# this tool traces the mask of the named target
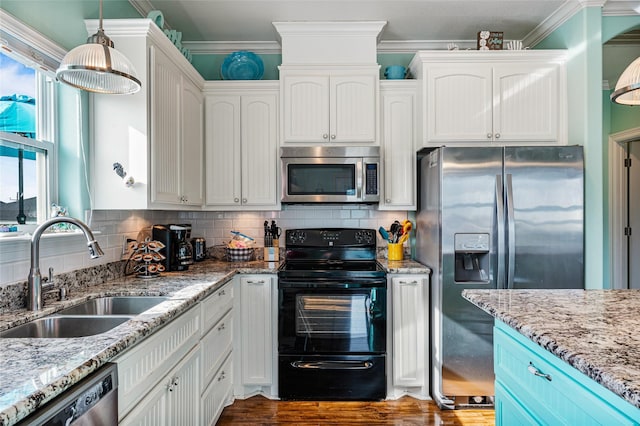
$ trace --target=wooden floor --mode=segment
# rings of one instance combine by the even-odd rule
[[[357,425],[440,425],[463,426],[491,426],[495,424],[494,410],[481,409],[473,410],[439,410],[434,401],[422,401],[407,397],[392,401],[370,402],[333,402],[273,401],[260,396],[255,396],[245,400],[237,400],[230,406],[225,408],[217,424],[218,426],[239,425],[294,425],[298,426]]]

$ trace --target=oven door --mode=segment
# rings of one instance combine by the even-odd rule
[[[364,281],[300,281],[285,279],[279,279],[279,354],[384,354],[386,350],[386,280],[381,278]]]

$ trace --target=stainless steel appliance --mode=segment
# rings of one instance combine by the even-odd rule
[[[192,238],[191,242],[193,253],[193,261],[201,261],[205,260],[207,255],[206,246],[206,241],[203,237]]]
[[[559,147],[441,147],[419,158],[419,202],[416,231],[416,258],[432,269],[431,288],[432,396],[440,407],[453,408],[473,404],[492,404],[494,392],[492,318],[463,299],[460,294],[463,289],[584,288],[583,222],[584,172],[582,146]]]
[[[279,310],[278,315],[279,382],[279,398],[287,400],[380,400],[386,398],[386,273],[376,261],[376,231],[371,229],[301,229],[287,230],[285,234],[285,261],[278,273]]]
[[[190,264],[193,264],[193,250],[189,241],[191,234],[191,224],[168,224],[166,225],[154,225],[152,228],[152,238],[163,243],[166,246],[159,252],[165,256],[164,264],[166,271],[180,271],[187,270]]]
[[[117,371],[117,364],[109,363],[107,365],[83,380],[57,398],[45,405],[34,414],[24,419],[19,425],[31,425],[52,426],[61,425],[88,426],[102,425],[107,426],[114,426],[118,424]]]
[[[332,203],[375,203],[379,202],[380,154],[379,147],[318,147],[281,147],[282,203],[311,203],[315,202]]]

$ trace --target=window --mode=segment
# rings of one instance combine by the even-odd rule
[[[0,32],[0,224],[25,224],[43,222],[48,216],[48,207],[56,194],[55,181],[56,160],[54,140],[55,130],[55,81],[54,72],[56,64],[55,57],[64,53],[37,33],[0,9],[0,19],[4,22]]]

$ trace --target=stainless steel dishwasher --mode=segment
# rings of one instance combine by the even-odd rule
[[[80,426],[110,426],[118,424],[117,385],[117,364],[109,363],[99,370],[86,378],[52,401],[48,403],[32,415],[24,419],[19,425],[65,426],[69,425]]]

